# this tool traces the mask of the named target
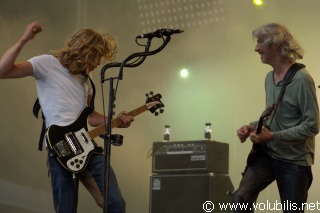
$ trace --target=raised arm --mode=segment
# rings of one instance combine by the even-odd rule
[[[29,24],[28,24],[24,32],[18,41],[3,54],[0,61],[0,77],[1,79],[10,78],[19,78],[28,76],[32,75],[32,66],[30,62],[28,62],[16,63],[16,60],[20,52],[24,46],[27,42],[34,38],[35,35],[42,31],[41,26],[38,22],[33,22]]]

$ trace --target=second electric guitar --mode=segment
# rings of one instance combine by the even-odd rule
[[[264,125],[264,121],[271,115],[276,106],[274,103],[273,105],[269,106],[261,115],[259,119],[259,121],[255,131],[257,133],[255,134],[260,134]],[[254,162],[259,149],[261,149],[263,145],[254,143],[252,144],[252,148],[248,156],[247,161],[247,166],[253,163]]]

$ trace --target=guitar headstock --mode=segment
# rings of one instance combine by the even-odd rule
[[[276,106],[276,104],[273,104],[271,105],[264,110],[260,117],[260,119],[265,119],[269,117],[270,117],[270,116],[275,108]]]
[[[162,113],[165,111],[162,109],[164,106],[164,105],[161,101],[162,96],[159,94],[154,95],[152,91],[148,94],[146,94],[146,105],[148,109],[151,113],[153,113],[157,116],[160,114],[158,113]]]

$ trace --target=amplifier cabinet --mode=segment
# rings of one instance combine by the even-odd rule
[[[223,203],[226,204],[232,202],[232,195],[234,188],[228,175],[216,174],[178,174],[152,175],[150,179],[150,194],[149,213],[204,213],[203,205],[206,201],[210,201],[214,206],[214,210],[209,212],[221,212],[219,205]],[[223,212],[233,212],[227,208]]]
[[[182,141],[180,142],[154,142],[153,145],[152,168],[153,173],[207,173],[214,172],[212,173],[228,174],[229,170],[229,144],[220,142],[212,141]]]

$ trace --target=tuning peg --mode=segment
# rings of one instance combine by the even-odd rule
[[[162,108],[159,110],[161,114],[162,112],[163,114],[164,110]]]
[[[155,112],[154,115],[157,116],[160,114],[157,112]]]
[[[154,94],[153,91],[150,91],[150,95],[153,95]]]

